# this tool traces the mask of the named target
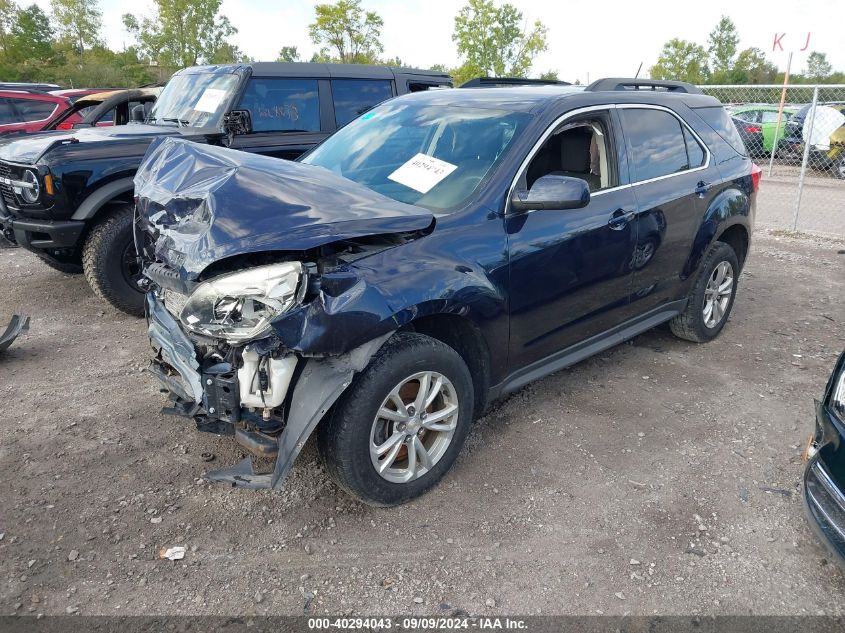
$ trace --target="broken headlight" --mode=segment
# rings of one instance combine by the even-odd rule
[[[832,409],[843,422],[845,422],[845,365],[841,365],[842,368],[838,376],[834,376],[833,381],[833,387],[830,404]]]
[[[301,302],[306,287],[304,267],[298,262],[286,262],[257,267],[217,277],[203,283],[191,294],[181,312],[181,321],[191,330],[202,335],[225,339],[230,342],[241,342],[257,338],[268,332],[272,320]]]

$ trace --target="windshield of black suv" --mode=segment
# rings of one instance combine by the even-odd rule
[[[321,166],[393,199],[433,210],[453,209],[469,198],[528,123],[532,115],[496,110],[400,103],[382,105],[361,116],[340,130],[302,159],[304,163]]]
[[[239,76],[229,73],[192,73],[173,76],[167,83],[154,105],[147,122],[166,126],[211,127],[219,128],[224,111],[238,85]]]

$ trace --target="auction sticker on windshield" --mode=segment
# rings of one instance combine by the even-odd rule
[[[458,166],[424,154],[419,153],[389,175],[388,178],[421,193],[426,193],[455,170]]]
[[[226,91],[222,89],[210,88],[206,88],[195,105],[193,110],[204,112],[212,113],[216,111],[222,102],[226,95]]]

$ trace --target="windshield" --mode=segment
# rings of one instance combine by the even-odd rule
[[[173,76],[162,91],[155,104],[147,121],[159,125],[166,125],[196,127],[220,127],[221,118],[239,81],[239,76],[228,73],[198,73]]]
[[[302,162],[323,167],[398,201],[421,206],[433,210],[443,210],[457,207],[468,198],[497,163],[531,118],[529,114],[495,110],[400,103],[382,105],[356,119],[333,135],[304,158]]]

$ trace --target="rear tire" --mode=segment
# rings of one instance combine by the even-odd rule
[[[415,333],[399,333],[390,338],[373,358],[367,368],[358,375],[317,429],[317,444],[329,474],[342,488],[365,503],[378,506],[397,505],[418,497],[435,485],[449,469],[457,457],[469,431],[473,417],[474,393],[470,373],[462,358],[454,349],[435,339]],[[416,404],[427,402],[418,411]],[[417,401],[424,384],[424,395]],[[395,404],[398,397],[405,404]]]
[[[144,315],[144,294],[135,283],[139,272],[135,252],[133,232],[134,210],[132,204],[123,204],[112,211],[92,229],[87,238],[83,250],[83,268],[87,281],[96,294],[116,308],[130,315],[140,317]]]
[[[670,328],[673,334],[682,339],[698,343],[707,342],[717,337],[728,320],[735,299],[740,268],[736,254],[730,246],[723,242],[715,242],[705,256],[701,266],[699,275],[690,292],[685,310],[670,321]]]
[[[83,267],[79,264],[58,262],[45,257],[38,256],[39,260],[45,265],[55,270],[65,274],[81,274],[83,271]]]

